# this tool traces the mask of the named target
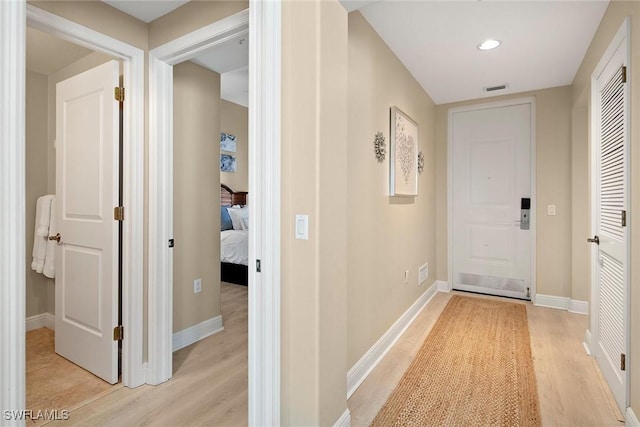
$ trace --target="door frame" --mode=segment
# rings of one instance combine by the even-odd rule
[[[599,156],[596,150],[597,123],[599,118],[596,101],[598,95],[597,78],[604,70],[621,44],[626,42],[625,50],[628,81],[626,85],[627,96],[625,98],[625,119],[627,127],[627,154],[625,168],[627,210],[631,208],[632,186],[630,170],[631,154],[631,103],[630,99],[632,71],[631,67],[630,18],[626,17],[598,63],[591,76],[590,121],[590,134],[589,143],[590,167],[589,174],[591,203],[590,204],[590,225],[591,233],[590,237],[596,235],[597,225],[596,213],[598,208],[596,195],[598,184],[595,173]],[[591,266],[591,282],[590,327],[586,334],[588,338],[585,342],[591,356],[595,358],[599,336],[598,319],[597,314],[599,310],[599,285],[597,277],[598,249],[597,245],[591,245],[591,254],[590,258]],[[631,350],[629,329],[631,306],[630,300],[631,256],[631,232],[633,225],[629,214],[627,218],[625,281],[624,286],[624,319],[625,325],[624,344],[627,361],[631,360]],[[627,363],[626,369],[623,374],[625,379],[625,409],[629,407],[630,385],[630,363]],[[625,413],[625,417],[629,416]]]
[[[24,0],[0,3],[0,38],[3,42],[0,51],[0,89],[4,104],[13,108],[1,108],[0,120],[5,138],[0,159],[0,170],[4,171],[0,184],[3,194],[0,231],[5,238],[2,255],[2,282],[13,286],[2,286],[0,323],[9,327],[0,328],[0,338],[11,345],[2,346],[0,366],[1,383],[5,385],[0,391],[0,406],[8,409],[25,410],[25,264],[25,134],[26,26],[31,27],[79,45],[114,56],[124,62],[124,80],[128,87],[128,106],[124,115],[124,158],[129,167],[124,169],[124,202],[127,209],[127,218],[123,225],[124,274],[123,279],[123,324],[127,330],[123,342],[122,383],[131,388],[145,383],[145,371],[142,358],[143,306],[143,215],[144,119],[144,51],[51,13],[27,4]]]
[[[173,65],[193,58],[201,51],[242,33],[249,32],[249,187],[249,202],[255,215],[250,216],[249,265],[253,266],[257,259],[261,259],[262,271],[259,275],[254,268],[249,268],[249,321],[248,354],[249,422],[251,426],[280,424],[280,201],[281,9],[280,2],[251,1],[249,9],[223,19],[149,51],[149,103],[149,293],[148,358],[149,382],[156,385],[172,377],[172,342],[173,278],[172,253],[167,242],[173,234]]]
[[[536,240],[537,218],[536,208],[537,204],[536,189],[536,102],[535,97],[525,97],[501,101],[482,103],[467,106],[450,108],[448,112],[447,167],[447,227],[448,257],[448,290],[453,289],[453,174],[453,114],[461,112],[467,112],[526,104],[530,104],[530,115],[531,119],[530,140],[531,199],[530,222],[530,228],[531,238],[530,242],[531,284],[530,288],[531,296],[531,302],[535,304],[536,292]]]

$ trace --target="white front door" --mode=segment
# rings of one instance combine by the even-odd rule
[[[57,353],[111,383],[118,382],[118,342],[113,340],[113,331],[118,322],[118,224],[114,219],[113,213],[119,199],[119,104],[114,99],[114,88],[119,84],[119,65],[117,61],[111,61],[57,84],[56,99],[56,205],[57,231],[60,235],[60,243],[56,252],[55,309],[55,349]]]
[[[626,42],[621,43],[597,78],[594,86],[597,92],[592,98],[595,115],[594,155],[595,163],[595,210],[595,236],[589,240],[594,243],[595,293],[594,308],[596,324],[594,329],[595,347],[593,353],[602,372],[613,393],[619,408],[624,412],[626,405],[626,389],[625,360],[627,327],[626,318],[628,270],[628,229],[625,224],[628,201],[628,103],[628,85],[626,81]]]
[[[531,277],[531,228],[534,220],[531,187],[531,153],[532,105],[530,101],[518,104],[451,112],[452,204],[452,287],[456,289],[526,299],[530,299]]]

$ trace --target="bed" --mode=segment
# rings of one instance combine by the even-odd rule
[[[221,183],[220,192],[221,220],[221,233],[220,237],[221,247],[221,281],[247,286],[248,284],[248,221],[247,192],[235,192],[229,187]]]

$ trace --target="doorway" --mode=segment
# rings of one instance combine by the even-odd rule
[[[504,103],[483,105],[449,110],[450,222],[450,279],[453,289],[530,300],[534,292],[533,272],[535,267],[533,262],[535,251],[535,209],[533,160],[535,156],[533,132],[534,126],[534,102],[531,98]]]
[[[107,56],[59,39],[29,27],[27,31],[26,139],[27,249],[33,257],[27,259],[27,406],[32,409],[46,409],[45,403],[56,404],[58,408],[69,408],[110,388],[119,378],[118,341],[113,340],[113,327],[119,324],[119,222],[113,221],[112,210],[120,198],[120,105],[113,97],[113,87],[119,85],[121,63]]]

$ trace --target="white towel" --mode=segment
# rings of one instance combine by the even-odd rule
[[[42,273],[44,267],[49,225],[51,205],[51,196],[47,195],[38,198],[36,206],[36,212],[33,249],[32,253],[33,257],[31,268],[37,272]]]
[[[46,195],[38,198],[36,208],[36,213],[35,234],[39,236],[48,236],[49,228],[50,214],[52,195]]]
[[[46,245],[45,258],[44,262],[43,273],[46,277],[51,278],[55,278],[55,253],[58,242],[54,240],[47,240]],[[57,229],[56,225],[55,212],[56,201],[55,196],[51,198],[50,217],[48,235],[53,236],[57,235]]]

